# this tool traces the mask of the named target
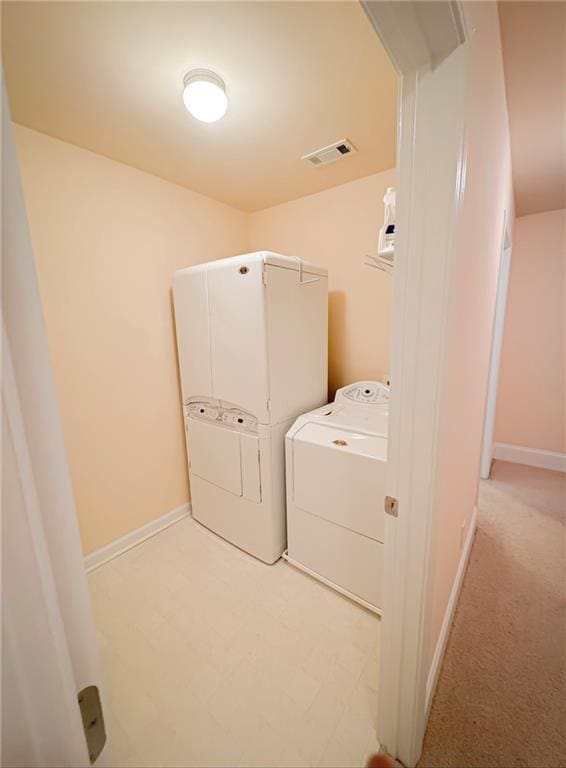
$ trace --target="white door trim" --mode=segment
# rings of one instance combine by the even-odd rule
[[[7,562],[3,586],[3,624],[6,634],[1,659],[11,668],[4,712],[9,723],[17,710],[21,715],[20,732],[16,737],[10,728],[7,741],[9,757],[25,755],[32,765],[58,764],[62,766],[88,766],[89,762],[81,717],[77,702],[77,687],[47,547],[36,484],[34,480],[10,348],[4,323],[2,319],[2,410],[5,439],[4,451],[13,459],[13,464],[3,461],[2,467],[6,489],[1,498],[6,504],[6,512],[3,516],[3,533],[12,548],[2,560]],[[27,598],[22,601],[20,593],[25,578]],[[18,545],[17,558],[13,550],[14,545]],[[24,733],[25,743],[18,742]]]
[[[432,695],[427,658],[425,623],[429,586],[430,545],[429,531],[433,513],[434,479],[444,350],[454,236],[465,183],[466,160],[465,107],[467,60],[465,19],[459,2],[370,2],[363,6],[401,75],[399,131],[398,135],[396,251],[393,284],[392,381],[398,384],[392,388],[386,493],[400,500],[398,517],[386,519],[384,594],[379,691],[378,738],[384,747],[408,766],[415,765],[420,757],[427,716],[427,701]]]
[[[4,727],[1,760],[4,764],[78,766],[90,764],[77,694],[87,685],[101,686],[97,637],[91,614],[87,582],[84,572],[73,496],[61,431],[17,159],[2,73],[2,280],[2,396],[3,434],[2,469],[2,591],[6,640],[2,647],[3,681],[2,715]],[[99,764],[108,759],[108,745],[98,757]]]
[[[506,306],[511,263],[512,246],[508,228],[507,213],[505,211],[502,237],[501,254],[493,331],[493,336],[487,393],[486,410],[480,475],[481,479],[489,479],[494,449],[494,435],[497,397],[503,342]]]

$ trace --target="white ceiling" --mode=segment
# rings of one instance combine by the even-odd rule
[[[499,2],[499,11],[510,127],[516,214],[520,216],[566,207],[566,2]]]
[[[144,170],[247,211],[258,210],[395,166],[397,75],[358,2],[2,2],[3,59],[13,120],[22,124]],[[213,69],[225,80],[230,101],[227,116],[215,124],[200,124],[185,111],[181,98],[183,75],[197,66]],[[360,153],[319,169],[300,161],[300,156],[342,138],[350,138]]]

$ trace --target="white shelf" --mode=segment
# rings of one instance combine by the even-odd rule
[[[387,258],[377,255],[370,254],[366,254],[365,259],[365,265],[387,272],[388,274],[392,274],[393,270],[393,254],[391,260]]]

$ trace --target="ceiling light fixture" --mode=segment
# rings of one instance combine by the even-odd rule
[[[184,82],[183,100],[186,108],[192,116],[201,121],[208,123],[214,122],[223,117],[227,110],[228,102],[224,81],[212,71],[204,69],[195,69],[186,74]]]

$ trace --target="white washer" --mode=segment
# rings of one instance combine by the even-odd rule
[[[389,388],[375,381],[360,381],[338,390],[334,403],[316,409],[299,417],[286,435],[287,526],[288,548],[286,556],[290,563],[304,570],[374,611],[380,613],[383,557],[385,474],[386,469],[389,402]]]

